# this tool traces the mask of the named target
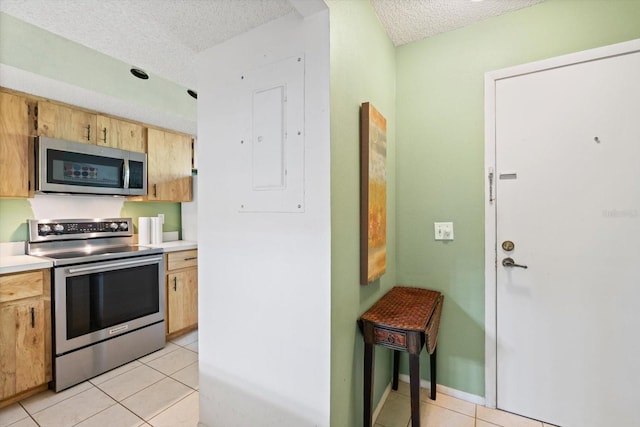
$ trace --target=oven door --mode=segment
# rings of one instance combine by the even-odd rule
[[[115,260],[54,268],[54,304],[55,354],[60,355],[164,320],[165,309],[164,275],[165,273],[163,255],[132,257]]]

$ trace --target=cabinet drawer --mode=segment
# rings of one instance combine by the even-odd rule
[[[0,276],[0,303],[12,301],[31,297],[43,295],[43,274],[41,270],[32,272],[12,274],[8,274]]]
[[[167,269],[168,271],[190,267],[197,266],[197,250],[191,250],[187,251],[173,252],[167,254]]]
[[[380,328],[374,327],[374,337],[376,344],[378,344],[406,348],[406,334],[402,332],[393,331]]]

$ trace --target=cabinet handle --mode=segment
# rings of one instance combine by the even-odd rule
[[[31,325],[32,329],[35,328],[35,308],[33,307],[31,307]]]
[[[154,197],[157,197],[157,184],[154,184]]]
[[[174,277],[174,291],[177,291],[177,277]]]
[[[189,258],[184,258],[184,261],[196,260],[198,258],[196,257],[187,257]]]
[[[107,143],[107,128],[105,128],[107,127],[103,128],[103,140],[106,145]]]
[[[90,141],[90,123],[87,127],[87,141]]]

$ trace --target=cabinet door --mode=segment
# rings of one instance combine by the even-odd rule
[[[173,273],[167,274],[167,304],[168,308],[167,313],[168,320],[167,325],[167,333],[170,334],[185,328],[197,325],[198,319],[198,299],[197,276],[197,269],[193,268]]]
[[[147,135],[148,175],[148,200],[155,200],[179,202],[191,201],[192,197],[191,170],[191,137],[149,128]]]
[[[94,114],[60,105],[47,102],[38,102],[37,125],[38,135],[78,142],[92,144],[96,144],[97,124],[97,119],[95,114]]]
[[[109,117],[97,115],[97,144],[103,146],[144,153],[146,149],[144,141],[144,129],[141,125]]]
[[[8,93],[0,92],[0,197],[30,197],[30,168],[33,164],[31,156],[28,120],[28,104],[25,98]]]
[[[47,381],[45,373],[46,361],[45,338],[45,303],[42,298],[31,298],[15,303],[0,304],[0,361],[0,400],[14,395],[43,384]]]

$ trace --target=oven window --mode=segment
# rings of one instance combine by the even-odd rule
[[[68,277],[66,281],[67,329],[67,339],[70,339],[159,312],[159,275],[157,263],[149,265],[89,274],[80,276]]]

